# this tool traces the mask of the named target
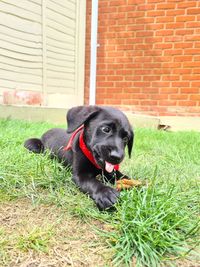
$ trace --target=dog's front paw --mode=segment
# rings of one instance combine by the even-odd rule
[[[94,199],[97,205],[97,206],[100,210],[104,210],[113,206],[117,201],[120,194],[116,189],[106,186],[102,188],[95,194]]]

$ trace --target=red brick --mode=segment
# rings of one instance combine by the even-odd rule
[[[101,45],[98,50],[97,71],[97,104],[110,105],[131,111],[153,115],[167,115],[200,116],[200,102],[199,98],[200,92],[200,14],[200,1],[196,0],[192,0],[188,1],[184,0],[116,0],[106,1],[102,0],[99,4],[99,18],[98,41]],[[90,44],[90,32],[91,0],[87,0],[86,30],[85,87],[85,103],[88,103],[89,92]]]
[[[127,3],[129,5],[142,4],[145,2],[142,0],[128,0]]]
[[[185,8],[183,9],[190,7],[195,7],[197,5],[197,1],[191,1],[193,0],[187,1],[188,0],[184,1],[181,1],[181,2],[177,4],[177,8]]]
[[[156,3],[163,2],[163,0],[148,0],[149,3]],[[132,1],[133,1],[134,0],[132,0]],[[144,0],[143,1],[144,3]]]
[[[183,66],[184,68],[189,67],[199,67],[200,63],[198,62],[183,62]]]
[[[130,64],[125,64],[125,68],[127,68],[130,69],[128,68],[132,69],[136,68],[140,68],[143,66],[139,63],[132,63]]]
[[[150,83],[148,82],[134,82],[134,86],[139,87],[149,87],[150,85]]]
[[[103,81],[104,82],[100,81],[97,81],[97,86],[100,87],[113,87],[114,85],[114,83],[112,82],[105,81],[107,82]]]
[[[176,94],[180,91],[178,90],[180,89],[171,87],[169,88],[161,88],[160,91],[161,94]]]
[[[139,37],[135,38],[128,38],[126,39],[126,43],[130,44],[131,43],[132,44],[143,43],[143,38],[137,38]]]
[[[185,55],[195,55],[200,54],[200,49],[185,49],[184,52]]]
[[[121,75],[125,76],[128,75],[132,75],[133,73],[133,71],[129,69],[124,69],[120,70],[116,70],[116,75]]]
[[[200,81],[196,82],[191,82],[191,86],[194,87],[200,87]]]
[[[139,88],[134,87],[130,87],[128,88],[124,88],[124,92],[127,93],[135,93],[133,94],[137,93],[141,93],[143,91]]]
[[[107,76],[107,81],[123,81],[124,77],[122,76],[117,75],[113,76]]]
[[[195,16],[177,16],[176,19],[177,22],[181,22],[194,21],[195,20]]]
[[[184,81],[181,81],[177,82],[172,82],[172,86],[177,87],[188,87],[189,86],[189,82]]]
[[[120,105],[121,103],[121,101],[116,99],[105,99],[104,102],[106,105]]]
[[[164,62],[171,62],[173,58],[170,56],[162,56],[162,61],[164,65]],[[161,61],[161,57],[159,55],[158,57],[154,56],[153,59],[154,62],[160,62]],[[162,65],[161,67],[163,67]]]
[[[122,104],[125,105],[138,105],[139,103],[139,101],[132,99],[124,99],[123,101],[122,99]]]
[[[165,11],[161,11],[155,10],[157,11],[147,11],[146,16],[147,17],[151,17],[164,16],[165,15]]]
[[[160,100],[159,103],[160,106],[176,106],[177,102],[178,101],[170,100]]]
[[[146,37],[145,40],[145,42],[150,44],[151,43],[158,43],[162,42],[163,38],[161,37]]]
[[[156,36],[169,36],[173,35],[173,32],[175,31],[171,30],[160,30],[156,31]]]
[[[184,23],[182,22],[178,22],[174,23],[170,23],[166,24],[166,29],[171,29],[184,28]]]
[[[190,22],[186,23],[186,27],[189,28],[197,28],[195,27],[199,28],[200,26],[200,22],[198,21],[192,21],[194,22]]]
[[[135,6],[132,5],[132,6],[127,5],[123,6],[119,5],[118,8],[118,12],[125,12],[134,11],[135,10]]]
[[[183,92],[183,94],[187,93],[185,94],[196,94],[200,93],[200,92],[199,88],[190,87],[188,88],[181,88],[180,91],[181,95]]]
[[[173,69],[172,72],[174,74],[191,74],[192,73],[192,69],[186,69],[180,68],[182,69]]]
[[[136,44],[135,47],[135,49],[140,50],[147,50],[151,49],[152,45],[150,44]]]
[[[188,43],[189,42],[185,43],[176,43],[174,44],[174,48],[177,49],[182,48],[180,49],[188,48],[192,48],[193,47],[193,43],[192,42]]]
[[[144,17],[145,16],[145,12],[141,11],[134,11],[132,12],[128,12],[127,15],[128,18],[135,18]]]
[[[176,95],[172,94],[169,96],[170,99],[175,100],[186,100],[190,97],[186,94],[174,94]]]
[[[168,94],[152,94],[151,97],[151,99],[156,100],[160,100],[158,101],[164,100],[162,101],[168,100]]]
[[[104,6],[100,7],[102,6],[99,6],[99,12],[100,14],[103,13],[116,12],[117,10],[117,8],[116,7]]]
[[[167,17],[168,16],[163,16],[161,17],[157,17],[156,19],[156,23],[163,23],[174,22],[175,21],[175,17],[171,16]]]
[[[137,75],[142,75],[140,76],[146,75],[150,75],[152,72],[152,70],[146,69],[147,70],[143,69],[138,69],[140,70],[134,70],[134,74]]]
[[[175,62],[183,62],[184,60],[184,62],[188,61],[192,61],[192,56],[175,56],[174,59]]]
[[[175,3],[163,3],[165,4],[161,3],[163,4],[157,4],[157,8],[158,10],[161,9],[175,9]]]
[[[108,5],[108,1],[104,1],[106,0],[102,1],[104,0],[100,1],[99,3],[99,7],[109,6]],[[89,1],[88,0],[88,2],[89,2]]]
[[[177,50],[172,49],[174,50],[166,50],[164,51],[164,55],[168,56],[168,55],[172,56],[177,55],[182,55],[183,54],[183,50],[179,49],[180,50],[176,49]]]
[[[145,52],[144,50],[144,55],[147,59],[148,56],[158,57],[161,57],[162,55],[162,50],[147,50]],[[147,60],[149,62],[153,60]],[[151,59],[153,58],[151,57],[150,57]]]
[[[194,32],[194,30],[193,29],[187,30],[189,29],[180,29],[176,31],[175,30],[175,35],[187,35],[195,33]]]
[[[200,42],[195,42],[195,48],[200,48]]]
[[[162,79],[164,81],[177,81],[181,78],[178,76],[171,75],[169,76],[163,76]]]
[[[145,25],[145,26],[149,24],[152,25],[154,22],[154,16],[153,18],[151,17],[142,17],[140,18],[136,18],[135,23],[136,24],[140,24],[138,25],[142,24]]]
[[[198,34],[192,34],[194,35],[185,36],[185,41],[200,41],[200,35]]]
[[[200,76],[198,75],[183,75],[182,78],[182,80],[200,80]]]
[[[143,80],[146,81],[159,81],[160,80],[160,76],[156,76],[151,75],[147,76],[143,76]]]
[[[187,14],[189,15],[200,14],[200,8],[194,8],[190,9],[187,9]]]
[[[157,23],[158,24],[153,23],[155,24],[145,25],[147,30],[155,30],[153,31],[158,30],[164,29],[164,24],[160,23],[161,24]]]
[[[164,37],[164,41],[167,42],[175,42],[173,43],[178,42],[179,42],[179,43],[183,41],[183,37],[181,36],[166,36],[168,37]]]
[[[193,69],[193,73],[196,74],[200,74],[200,69]]]
[[[126,88],[128,88],[132,86],[132,82],[124,81],[119,81],[115,83],[115,87]]]
[[[179,106],[195,106],[196,104],[196,102],[195,101],[191,101],[185,100],[187,101],[181,101],[181,99],[178,103]]]
[[[127,25],[127,31],[133,31],[144,30],[145,29],[145,25]]]
[[[161,69],[157,69],[153,70],[154,75],[155,74],[162,75],[167,74],[171,74],[172,72],[172,70],[171,69],[163,68],[159,68]]]
[[[155,9],[155,4],[146,4],[138,6],[138,10],[142,11],[153,10]]]
[[[182,63],[180,62],[175,62],[177,63],[173,62],[171,63],[163,63],[162,66],[164,68],[181,68]]]
[[[159,92],[159,88],[147,87],[149,88],[143,88],[142,87],[141,92],[147,94],[145,93],[152,94],[158,94]]]
[[[154,35],[154,32],[152,31],[141,31],[136,33],[136,37],[149,37]]]
[[[127,81],[141,81],[142,77],[140,76],[130,75],[132,76],[126,76],[125,79]]]
[[[160,81],[156,82],[153,82],[152,85],[154,87],[161,87],[159,88],[164,87],[168,87],[169,89],[170,83],[171,82],[168,82],[164,81],[166,82]]]
[[[116,6],[125,5],[127,1],[125,0],[110,0],[109,3],[110,6]]]
[[[159,63],[144,63],[143,66],[145,68],[151,68],[149,69],[154,68],[160,68],[161,66],[161,64]]]
[[[140,101],[140,103],[141,105],[154,106],[158,105],[158,101],[154,100],[144,100]]]
[[[174,10],[167,10],[166,13],[166,17],[171,16],[184,15],[185,14],[185,10],[183,9],[176,9]]]

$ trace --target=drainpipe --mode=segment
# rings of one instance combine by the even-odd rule
[[[95,105],[96,101],[96,73],[97,55],[97,40],[98,22],[98,0],[92,0],[92,5],[91,24],[91,39],[90,62],[90,79],[89,98],[89,105]]]

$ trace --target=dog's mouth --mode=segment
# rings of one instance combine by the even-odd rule
[[[109,173],[111,173],[114,169],[115,165],[112,164],[106,161],[105,162],[104,167],[105,165],[105,170]]]
[[[93,154],[98,165],[104,170],[105,170],[109,173],[113,172],[114,169],[117,164],[118,163],[114,164],[109,162],[105,160],[104,160],[95,150]]]

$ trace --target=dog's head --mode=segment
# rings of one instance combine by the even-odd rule
[[[74,131],[80,126],[84,124],[84,139],[87,146],[92,153],[96,161],[101,168],[111,172],[116,164],[119,164],[123,160],[125,153],[125,148],[127,145],[130,158],[132,149],[134,136],[132,128],[126,116],[120,111],[111,107],[87,106],[79,106],[71,109],[67,112],[68,133],[72,133]]]

